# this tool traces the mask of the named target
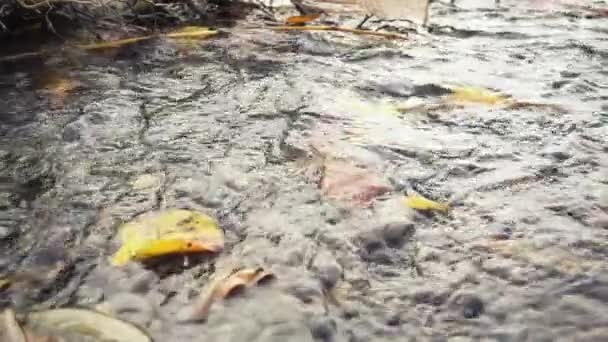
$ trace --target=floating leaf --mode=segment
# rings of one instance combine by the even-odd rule
[[[302,25],[315,20],[320,17],[321,13],[313,13],[315,14],[311,14],[299,16],[292,16],[287,18],[286,20],[286,24],[291,25]]]
[[[447,212],[449,209],[449,205],[446,203],[441,203],[430,200],[420,195],[416,194],[411,194],[406,196],[404,200],[404,204],[409,207],[415,209],[425,211],[436,211]]]
[[[83,309],[63,308],[29,313],[26,317],[25,322],[25,328],[31,333],[36,332],[44,336],[59,337],[69,336],[72,340],[127,342],[152,342],[151,338],[138,328],[133,325],[98,312]]]
[[[450,89],[453,92],[447,96],[448,101],[459,103],[464,102],[475,103],[489,105],[495,105],[506,101],[506,98],[500,94],[484,88],[472,87],[454,87]]]
[[[212,218],[201,213],[180,209],[171,209],[163,212],[143,216],[121,227],[119,233],[122,244],[120,248],[111,258],[111,265],[120,266],[132,260],[142,260],[162,255],[201,252],[217,252],[223,249],[224,240],[223,235]]]
[[[203,320],[207,318],[211,305],[215,302],[226,298],[242,290],[276,278],[274,274],[260,267],[255,269],[243,269],[237,270],[227,276],[221,276],[212,281],[201,294],[196,302],[193,306],[192,311],[187,319],[195,321],[199,320]]]

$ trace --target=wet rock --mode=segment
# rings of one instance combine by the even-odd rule
[[[564,161],[568,159],[572,156],[565,146],[550,146],[546,148],[540,154],[545,157],[551,158],[557,161]]]
[[[139,295],[124,292],[113,295],[108,301],[101,305],[106,308],[112,313],[125,319],[144,326],[148,325],[155,315],[155,310],[151,303],[145,298]]]
[[[341,316],[346,319],[349,320],[360,316],[359,311],[354,305],[343,305],[342,307]]]
[[[390,326],[399,326],[402,322],[401,315],[398,313],[391,313],[393,314],[389,314],[386,319],[386,324]]]
[[[323,295],[320,289],[312,283],[307,284],[298,284],[290,287],[288,290],[292,295],[300,300],[304,303],[311,303],[317,299],[322,297]]]
[[[411,223],[388,223],[383,228],[383,236],[386,243],[389,247],[396,248],[401,248],[406,242],[412,238],[415,232],[415,226]]]
[[[7,239],[16,234],[17,230],[6,226],[0,226],[0,240],[2,240]]]
[[[603,229],[608,229],[608,214],[600,213],[594,218],[590,222],[593,227],[595,227]],[[1,232],[0,234],[0,240],[1,238]]]
[[[82,305],[94,304],[98,303],[103,300],[104,294],[103,289],[95,287],[84,285],[79,288],[77,293],[78,299],[78,303]]]
[[[145,271],[135,275],[129,279],[128,291],[139,294],[144,294],[148,292],[150,288],[155,287],[158,281],[158,277],[154,273],[150,271]]]
[[[326,342],[333,341],[334,336],[336,332],[337,326],[335,320],[326,316],[321,317],[316,317],[311,320],[309,324],[311,333],[313,337],[316,341],[321,341]]]
[[[383,265],[393,265],[396,261],[394,256],[394,252],[387,249],[378,249],[364,255],[362,259],[368,262],[375,263]]]
[[[482,300],[477,296],[473,294],[465,293],[460,294],[456,294],[450,302],[450,307],[456,311],[460,311],[462,317],[468,319],[477,318],[484,313],[484,304]]]
[[[512,223],[500,223],[496,222],[488,225],[486,229],[491,237],[495,239],[503,240],[511,238],[514,231]]]
[[[372,231],[373,232],[365,232],[359,235],[356,240],[363,252],[369,254],[386,247],[385,241],[377,233]]]
[[[322,284],[325,288],[329,289],[333,288],[342,276],[342,268],[330,252],[323,251],[316,256],[313,265],[313,269],[318,275],[320,279]]]
[[[80,131],[82,128],[76,125],[67,125],[64,129],[62,135],[62,139],[67,142],[73,142],[80,139],[81,135],[80,136]]]

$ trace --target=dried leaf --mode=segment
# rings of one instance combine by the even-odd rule
[[[453,92],[447,96],[447,100],[451,102],[458,103],[466,102],[471,103],[475,103],[493,106],[502,103],[506,101],[506,97],[500,94],[484,88],[470,87],[454,87],[450,89]]]
[[[415,209],[423,211],[432,211],[449,212],[449,204],[445,203],[441,203],[430,200],[418,194],[411,194],[406,196],[404,200],[404,204],[409,207]]]
[[[321,16],[321,13],[313,13],[315,14],[311,14],[299,16],[292,16],[287,18],[286,20],[286,24],[289,25],[302,25],[315,20]]]
[[[198,252],[217,252],[223,249],[224,241],[223,234],[212,218],[204,214],[187,210],[177,209],[171,209],[166,211],[143,216],[121,227],[119,233],[122,244],[120,248],[111,258],[111,265],[120,266],[132,260],[141,260],[153,257],[171,254],[178,254]]]
[[[219,277],[215,280],[211,282],[201,294],[196,302],[193,306],[193,311],[189,320],[203,320],[207,318],[212,304],[217,301],[222,300],[240,291],[276,278],[274,274],[260,267],[255,269],[244,269],[238,270],[225,277]]]

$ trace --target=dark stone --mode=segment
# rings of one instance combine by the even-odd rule
[[[80,139],[81,135],[80,134],[80,128],[74,125],[69,125],[64,128],[62,135],[62,139],[67,142],[72,142]]]
[[[398,313],[394,313],[394,314],[389,315],[386,320],[386,324],[390,326],[397,326],[401,324],[401,317]]]
[[[336,331],[337,327],[336,322],[331,318],[323,316],[324,317],[317,317],[312,319],[310,323],[310,330],[313,337],[316,340],[325,342],[332,341]]]
[[[383,236],[386,243],[389,247],[396,248],[401,248],[405,243],[407,241],[411,239],[415,232],[415,226],[411,223],[389,223],[383,227]]]
[[[466,296],[462,302],[462,313],[464,318],[470,319],[479,317],[484,311],[484,305],[482,301],[478,297],[474,296]]]

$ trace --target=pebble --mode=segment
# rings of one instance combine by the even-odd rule
[[[486,229],[492,238],[503,240],[509,239],[512,235],[514,230],[512,226],[512,224],[495,222],[488,225]]]
[[[484,310],[484,304],[482,300],[477,296],[473,294],[469,293],[462,293],[454,296],[453,300],[451,300],[450,306],[457,311],[460,311],[463,317],[467,319],[471,319],[476,318],[483,314]]]
[[[322,317],[315,317],[311,320],[309,325],[310,329],[312,335],[315,340],[320,341],[326,342],[333,341],[333,338],[336,332],[337,326],[335,320],[328,317],[324,316]]]
[[[80,136],[80,131],[82,128],[75,125],[67,125],[64,129],[62,133],[62,139],[66,142],[73,142],[80,139],[81,135]]]
[[[321,251],[315,258],[313,265],[313,269],[318,275],[320,279],[322,284],[325,288],[329,289],[333,288],[342,276],[342,268],[335,258],[332,254],[326,251]]]
[[[563,146],[550,146],[546,148],[541,152],[541,156],[545,157],[549,157],[557,161],[564,161],[568,159],[572,156],[570,152],[568,152],[567,148]]]
[[[145,325],[149,324],[155,314],[153,305],[144,297],[135,294],[123,292],[124,293],[119,293],[113,296],[105,303],[111,312],[115,314],[138,324]]]
[[[389,247],[396,248],[401,248],[404,244],[406,242],[412,238],[415,232],[415,228],[414,224],[410,223],[388,223],[383,228],[383,236],[386,243]]]
[[[3,240],[8,238],[12,236],[15,232],[14,230],[8,227],[4,226],[0,226],[0,240]]]
[[[89,304],[95,304],[100,302],[103,300],[104,294],[102,289],[97,287],[93,287],[85,285],[82,285],[78,290],[77,294],[79,303],[84,305]]]
[[[147,271],[142,273],[137,274],[130,279],[129,280],[129,291],[134,293],[141,294],[147,293],[151,287],[156,284],[158,280],[156,275],[152,272]]]
[[[290,287],[289,291],[292,295],[300,300],[305,303],[309,303],[313,302],[317,298],[322,297],[322,292],[316,287],[312,284],[300,284]]]

